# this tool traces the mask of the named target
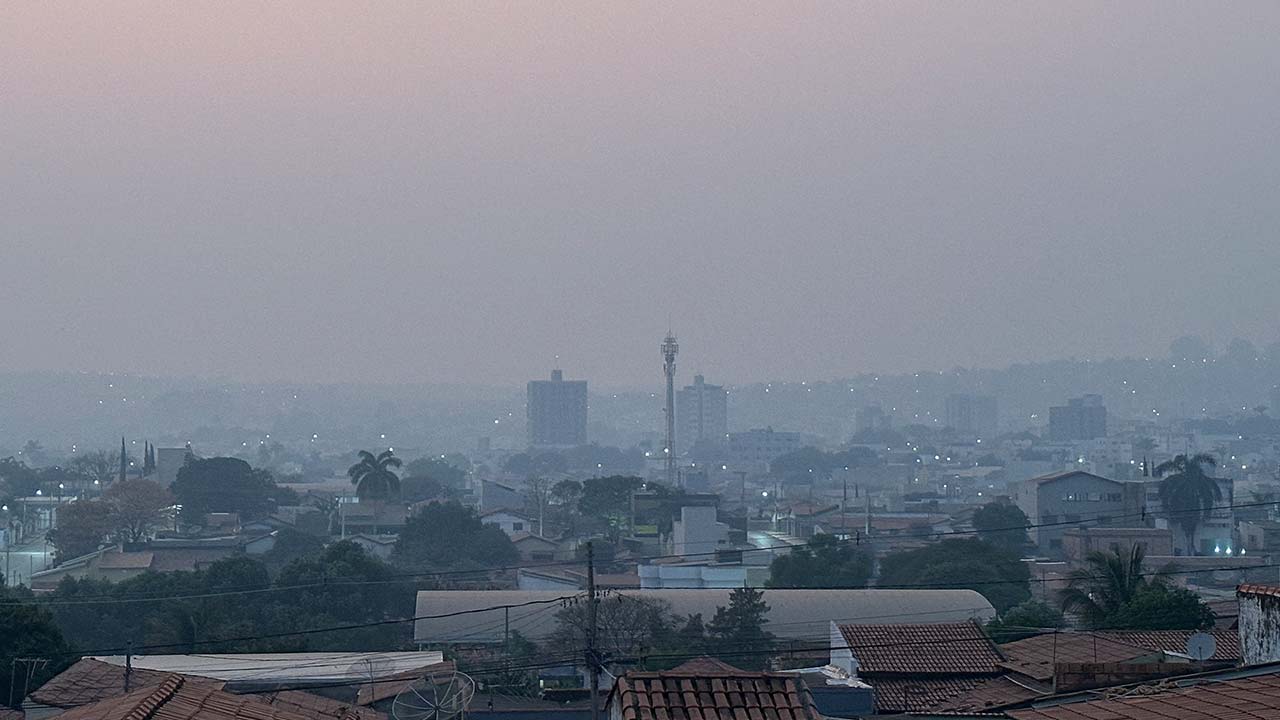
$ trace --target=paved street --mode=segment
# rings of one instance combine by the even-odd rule
[[[27,584],[32,573],[41,571],[49,566],[52,556],[52,546],[46,548],[46,544],[43,538],[35,538],[26,543],[14,545],[6,548],[6,552],[0,554],[0,572],[4,572],[7,584],[13,586],[20,584]]]

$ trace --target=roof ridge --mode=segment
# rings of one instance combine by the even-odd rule
[[[162,682],[162,683],[143,698],[130,711],[122,720],[149,720],[159,707],[170,699],[184,683],[184,677],[179,674],[172,674]]]

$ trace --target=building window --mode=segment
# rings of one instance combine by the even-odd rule
[[[1121,493],[1107,493],[1107,501],[1112,502],[1119,502],[1121,499]]]
[[[523,531],[524,527],[523,522],[513,522],[512,526],[513,532],[518,532]]]

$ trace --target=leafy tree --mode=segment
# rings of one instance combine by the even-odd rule
[[[55,546],[57,563],[96,551],[107,536],[115,529],[112,506],[107,502],[98,500],[81,500],[62,506],[59,510],[57,527],[47,532],[47,538]]]
[[[593,520],[607,528],[610,538],[616,542],[630,521],[631,496],[643,483],[641,478],[629,476],[610,476],[589,479],[584,482],[578,505],[579,512],[583,518]]]
[[[1060,628],[1066,626],[1063,614],[1055,608],[1041,601],[1029,600],[1008,610],[997,618],[988,623],[986,627],[988,633],[996,642],[1004,643],[1032,636],[1041,628]]]
[[[838,469],[875,464],[877,457],[874,452],[862,446],[856,446],[846,451],[832,453],[822,451],[811,446],[807,446],[775,458],[770,464],[771,473],[789,482],[807,482],[811,480],[828,478]]]
[[[19,710],[26,693],[34,690],[66,667],[67,644],[49,612],[33,603],[8,602],[0,606],[0,666],[9,670],[0,674],[0,703],[12,703],[11,707]],[[23,663],[16,663],[17,658],[32,658],[53,659],[48,664],[29,666]]]
[[[404,477],[402,481],[405,500],[409,499],[409,489],[408,485],[414,478],[421,478],[439,485],[442,490],[436,491],[436,495],[420,498],[427,499],[443,494],[447,491],[457,491],[465,488],[467,471],[446,459],[437,456],[421,458],[408,463],[404,469]]]
[[[173,505],[173,496],[155,481],[139,478],[115,482],[104,494],[104,500],[111,509],[110,519],[113,525],[113,530],[119,531],[126,542],[137,543],[145,539],[149,532],[163,520],[167,509]]]
[[[358,454],[360,461],[349,468],[347,473],[356,489],[357,495],[361,501],[394,499],[400,496],[400,479],[393,469],[401,467],[402,463],[391,450],[384,451],[376,456],[362,449]]]
[[[1214,616],[1209,606],[1190,590],[1157,582],[1149,582],[1140,587],[1127,602],[1108,618],[1107,627],[1138,630],[1196,630],[1207,629],[1213,626]]]
[[[1078,614],[1090,626],[1101,627],[1130,600],[1145,583],[1143,576],[1143,562],[1145,554],[1143,546],[1136,543],[1126,552],[1114,547],[1110,552],[1096,550],[1087,553],[1084,567],[1072,571],[1068,576],[1067,587],[1059,592],[1060,603],[1064,611]]]
[[[263,555],[263,560],[269,569],[279,570],[294,561],[318,557],[324,550],[324,541],[320,538],[313,535],[286,527],[277,531],[275,542],[271,550]]]
[[[1222,499],[1221,491],[1216,481],[1205,473],[1204,467],[1215,467],[1216,462],[1212,456],[1204,453],[1191,456],[1181,454],[1155,467],[1157,478],[1172,472],[1159,483],[1158,492],[1162,507],[1168,518],[1182,529],[1187,541],[1188,554],[1196,554],[1194,544],[1195,530],[1201,522],[1208,519],[1215,503]]]
[[[503,470],[508,473],[521,476],[561,474],[567,472],[569,466],[567,460],[561,453],[553,451],[544,451],[536,453],[518,453],[507,458],[503,465]]]
[[[1064,610],[1078,613],[1090,627],[1114,629],[1199,629],[1213,626],[1213,613],[1192,591],[1172,587],[1161,577],[1145,578],[1142,571],[1144,553],[1142,546],[1135,544],[1127,553],[1117,548],[1109,552],[1093,551],[1086,556],[1086,566],[1073,572],[1068,578],[1068,587],[1059,593]]]
[[[978,537],[991,544],[1020,554],[1030,544],[1025,527],[1030,523],[1024,512],[1010,501],[994,501],[983,506],[974,513],[972,522],[978,533]]]
[[[573,508],[577,509],[583,490],[583,484],[576,480],[570,479],[567,479],[556,482],[550,489],[550,495],[551,499],[554,503],[563,507]]]
[[[731,593],[728,607],[720,606],[708,626],[712,653],[738,667],[745,669],[763,669],[768,667],[768,654],[774,644],[774,636],[765,629],[769,607],[763,598],[763,591],[745,587],[734,589]]]
[[[210,512],[238,512],[243,519],[252,519],[264,516],[274,510],[284,491],[276,486],[269,472],[252,468],[246,461],[237,458],[221,457],[202,459],[188,458],[171,487],[171,491],[181,505],[183,517],[198,521]]]
[[[770,576],[766,587],[775,588],[851,588],[864,587],[872,572],[872,558],[866,553],[848,543],[842,543],[833,535],[819,534],[811,537],[806,545],[796,548],[789,553],[774,558],[770,565]]]
[[[33,495],[40,486],[40,481],[38,473],[29,467],[23,461],[11,456],[0,460],[0,498],[6,498],[29,496]]]
[[[475,510],[455,502],[443,503],[431,503],[409,519],[399,535],[394,551],[396,561],[411,567],[438,568],[459,568],[483,567],[515,562],[520,558],[518,552],[505,533],[497,526],[483,524]]]
[[[978,538],[944,540],[921,548],[889,554],[881,560],[881,573],[878,585],[886,587],[916,587],[972,589],[983,595],[999,613],[1030,599],[1031,595],[1029,586],[1030,572],[1017,554],[990,544]]]

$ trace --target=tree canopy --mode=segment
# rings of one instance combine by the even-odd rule
[[[205,514],[213,512],[238,512],[242,519],[256,519],[273,511],[279,499],[283,499],[283,489],[276,486],[269,472],[252,468],[245,460],[229,457],[198,459],[192,457],[179,470],[176,479],[170,489],[182,509],[183,518],[193,522],[199,522]]]
[[[774,558],[770,565],[770,576],[766,587],[775,588],[853,588],[864,587],[872,572],[872,559],[870,554],[848,542],[840,542],[834,535],[818,534],[810,538],[806,545],[796,548],[789,553]]]
[[[402,466],[402,461],[394,455],[393,451],[389,449],[376,455],[364,450],[358,451],[359,461],[348,469],[347,473],[356,489],[357,495],[361,501],[396,499],[400,497],[401,488],[400,479],[394,470]]]
[[[1085,557],[1085,566],[1074,571],[1068,577],[1068,586],[1059,593],[1060,604],[1065,611],[1078,614],[1088,626],[1095,628],[1118,629],[1196,629],[1212,626],[1213,613],[1198,596],[1186,589],[1170,587],[1162,576],[1148,576],[1143,573],[1144,548],[1135,543],[1129,550],[1092,551]]]
[[[401,531],[394,550],[394,557],[397,562],[412,567],[437,568],[467,568],[490,567],[515,562],[519,557],[517,550],[505,533],[497,526],[483,524],[474,509],[453,501],[446,503],[431,503],[409,518]]]
[[[882,559],[878,586],[972,589],[983,595],[999,613],[1030,599],[1031,595],[1029,586],[1030,572],[1017,554],[991,544],[978,538],[944,540],[921,548],[889,554]]]
[[[1210,454],[1187,455],[1179,454],[1171,460],[1159,464],[1155,469],[1156,477],[1164,477],[1157,489],[1163,511],[1167,518],[1183,530],[1187,543],[1188,554],[1196,554],[1194,543],[1196,530],[1201,522],[1208,519],[1215,503],[1222,499],[1221,491],[1216,481],[1205,472],[1206,467],[1216,467],[1216,461]]]
[[[978,537],[991,544],[1020,554],[1030,542],[1025,527],[1029,524],[1026,514],[1013,503],[1006,501],[994,501],[983,506],[974,513],[972,522],[978,533]]]

